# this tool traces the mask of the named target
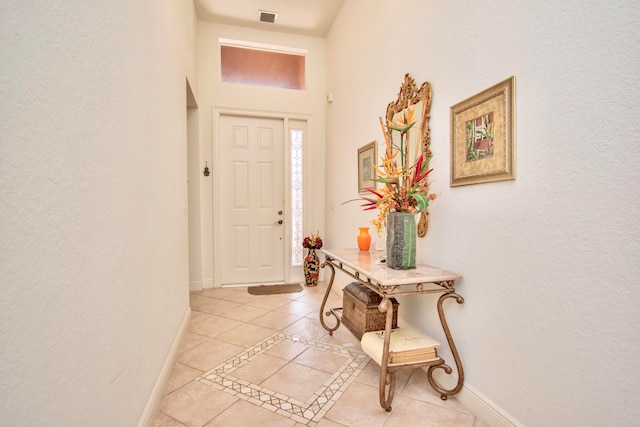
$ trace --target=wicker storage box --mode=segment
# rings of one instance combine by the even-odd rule
[[[385,330],[386,313],[382,313],[377,309],[383,298],[377,294],[358,282],[352,282],[343,289],[343,302],[342,323],[360,340],[365,332]],[[399,304],[395,298],[390,298],[393,308],[392,328],[397,328],[397,317]]]

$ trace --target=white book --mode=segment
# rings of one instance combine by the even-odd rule
[[[436,348],[441,344],[439,342],[414,328],[406,327],[391,330],[389,351],[398,355],[400,360],[404,358],[401,356],[417,356],[423,354],[426,360],[437,358]],[[361,340],[361,344],[362,350],[381,366],[382,361],[382,355],[384,343],[384,331],[365,332]],[[388,363],[394,363],[391,357]]]

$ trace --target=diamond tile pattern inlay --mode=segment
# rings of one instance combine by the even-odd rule
[[[241,353],[233,357],[200,376],[197,380],[201,382],[232,394],[253,404],[292,418],[303,425],[314,426],[322,418],[354,379],[367,364],[369,360],[368,356],[360,351],[316,340],[282,332],[278,332]],[[298,343],[313,349],[326,352],[331,352],[345,358],[345,362],[330,378],[327,382],[323,385],[304,402],[299,401],[291,397],[246,381],[233,375],[236,370],[284,341]]]
[[[299,293],[291,294],[256,296],[249,294],[246,287],[213,288],[189,293],[192,307],[189,330],[184,335],[171,376],[164,391],[154,423],[149,427],[205,427],[222,426],[247,427],[270,426],[276,427],[365,426],[373,427],[394,426],[488,427],[487,423],[477,417],[453,397],[444,401],[428,384],[426,373],[423,369],[399,371],[396,377],[396,396],[393,412],[386,412],[379,406],[379,382],[380,368],[363,353],[357,339],[346,328],[340,328],[330,335],[320,324],[318,317],[320,306],[326,295],[326,283],[320,281],[317,287],[306,287]],[[341,291],[333,289],[328,296],[327,306],[338,307],[343,301]]]

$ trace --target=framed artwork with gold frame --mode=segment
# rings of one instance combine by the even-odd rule
[[[366,188],[375,188],[376,184],[374,180],[376,179],[376,172],[375,167],[377,159],[377,141],[372,141],[358,149],[358,193],[367,193]]]
[[[451,107],[450,111],[451,133],[451,176],[450,187],[515,179],[514,105],[515,76],[511,77]]]

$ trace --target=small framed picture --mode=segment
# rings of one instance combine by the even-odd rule
[[[377,141],[373,141],[358,149],[358,193],[367,193],[366,188],[375,188],[376,171],[375,167],[377,156]]]
[[[495,85],[451,107],[451,178],[450,187],[515,179],[515,145],[513,132],[514,126],[514,76]]]

